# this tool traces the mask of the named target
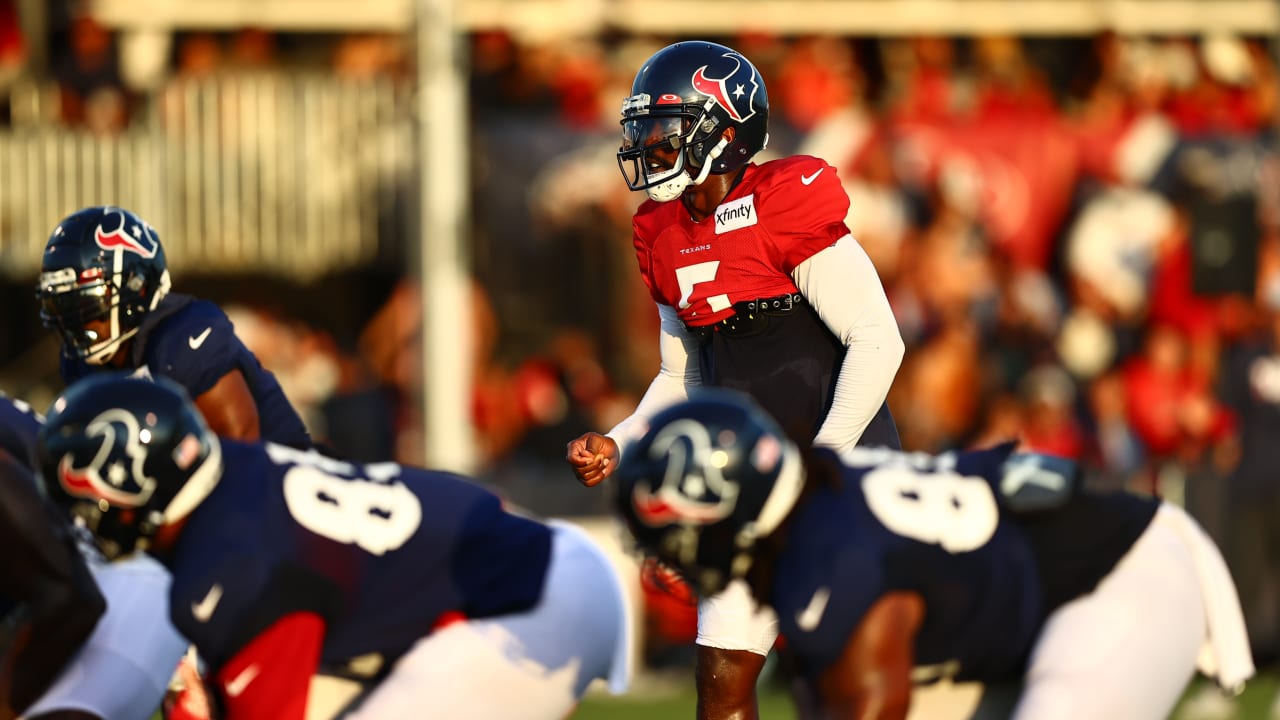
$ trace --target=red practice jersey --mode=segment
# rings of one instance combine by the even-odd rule
[[[851,205],[834,168],[821,159],[809,156],[795,156],[746,167],[742,179],[716,209],[715,214],[695,224],[682,202],[644,202],[633,219],[634,243],[642,276],[655,302],[676,308],[685,324],[692,327],[710,325],[733,314],[732,304],[797,292],[790,273],[796,266],[849,233],[844,221]]]

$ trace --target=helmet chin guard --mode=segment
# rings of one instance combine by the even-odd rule
[[[647,196],[656,202],[668,202],[677,198],[689,187],[700,185],[710,175],[711,162],[703,163],[702,169],[697,178],[691,179],[687,171],[683,169],[674,177],[661,184],[646,188]],[[720,141],[712,150],[708,157],[709,161],[714,161],[723,151],[730,141],[722,137]]]
[[[646,188],[646,193],[648,197],[656,202],[663,203],[676,199],[689,187],[694,184],[687,172],[683,171],[675,177],[663,183]]]

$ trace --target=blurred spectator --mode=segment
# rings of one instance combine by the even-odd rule
[[[952,38],[936,36],[916,36],[903,41],[886,41],[883,45],[888,81],[886,96],[889,117],[895,121],[926,122],[946,122],[970,114],[973,106],[973,82],[971,74],[959,64],[956,43]]]
[[[404,39],[398,35],[387,33],[352,33],[340,38],[333,53],[332,66],[335,74],[342,78],[357,80],[387,76],[402,77],[411,69]]]
[[[1036,117],[1051,118],[1058,116],[1058,109],[1044,74],[1026,55],[1022,41],[1018,38],[1007,36],[987,36],[976,39],[974,46],[976,73],[975,119],[980,122],[997,122],[1013,118],[1028,119]]]
[[[264,70],[276,67],[278,63],[276,37],[274,33],[263,29],[250,27],[241,29],[232,34],[226,56],[227,65],[232,68],[243,70]]]
[[[9,89],[13,83],[26,69],[27,57],[27,45],[20,26],[16,0],[0,0],[0,97],[7,97]]]
[[[175,73],[179,78],[190,79],[210,76],[221,69],[225,63],[225,52],[219,39],[216,35],[206,32],[195,32],[180,36],[176,45]]]
[[[802,133],[807,133],[823,120],[842,109],[854,104],[863,91],[863,80],[850,43],[847,39],[829,36],[801,37],[794,42],[778,70],[777,79],[768,85],[777,89],[772,93],[771,102],[776,98],[780,119]]]
[[[1198,372],[1190,359],[1190,348],[1187,338],[1174,326],[1162,324],[1149,328],[1140,354],[1127,361],[1123,371],[1126,406],[1130,423],[1150,455],[1152,474],[1144,489],[1150,492],[1162,492],[1156,480],[1161,466],[1171,462],[1189,466],[1202,464],[1219,443],[1230,441],[1234,429],[1231,416],[1216,400],[1210,378]]]
[[[1066,238],[1066,265],[1075,295],[1074,300],[1110,322],[1136,322],[1146,314],[1151,277],[1160,249],[1175,229],[1174,209],[1161,195],[1136,189],[1117,187],[1100,192],[1087,201],[1072,225]]]
[[[972,431],[982,400],[982,371],[977,330],[971,323],[957,319],[939,328],[923,343],[909,349],[888,398],[892,411],[899,422],[901,439],[904,448],[929,452],[955,447]]]
[[[1091,379],[1087,389],[1087,414],[1091,429],[1090,451],[1086,458],[1089,471],[1086,475],[1086,484],[1106,490],[1136,489],[1145,463],[1145,449],[1128,420],[1124,380],[1119,372],[1108,372]]]
[[[910,200],[895,176],[892,151],[893,140],[888,128],[869,103],[864,75],[846,41],[832,38],[815,38],[800,63],[786,65],[791,73],[813,73],[814,77],[783,83],[782,91],[788,99],[783,108],[789,122],[806,130],[796,149],[796,154],[827,158],[837,169],[851,203],[845,223],[872,260],[884,284],[890,285],[897,275],[903,246],[913,229]],[[815,83],[826,87],[825,96],[809,101],[805,85]]]
[[[1255,58],[1242,40],[1234,35],[1210,34],[1194,45],[1191,40],[1184,41],[1188,52],[1195,60],[1194,80],[1170,99],[1169,112],[1180,132],[1188,137],[1199,137],[1210,133],[1235,134],[1251,134],[1261,129],[1271,119],[1263,114],[1275,108],[1267,106],[1266,96],[1274,97],[1274,89],[1264,90],[1262,95],[1256,97],[1253,90],[1257,81],[1270,81],[1270,77],[1255,77]]]
[[[575,40],[559,43],[557,49],[561,56],[555,67],[549,83],[558,96],[560,120],[571,128],[596,129],[615,119],[618,108],[618,98],[602,98],[602,91],[610,81],[608,66],[603,56],[604,51],[598,43],[585,40]]]
[[[1193,284],[1196,271],[1196,261],[1188,232],[1188,219],[1184,210],[1175,213],[1176,221],[1171,232],[1162,238],[1152,273],[1147,324],[1167,324],[1188,337],[1197,338],[1217,335],[1220,331],[1221,302],[1207,294],[1197,293]],[[1254,263],[1250,261],[1250,273],[1256,272]],[[1253,281],[1248,282],[1251,295]]]
[[[1275,470],[1280,463],[1280,345],[1280,297],[1264,299],[1264,325],[1259,332],[1228,349],[1222,374],[1221,398],[1238,417],[1240,444],[1239,464],[1229,478],[1227,506],[1222,512],[1227,538],[1223,547],[1233,574],[1236,578],[1256,658],[1263,664],[1280,660],[1280,492],[1280,478]],[[1280,265],[1274,237],[1268,244],[1260,285],[1274,288],[1280,279]]]
[[[1077,391],[1073,380],[1063,369],[1051,364],[1043,364],[1029,371],[1019,383],[1019,394],[1023,407],[1023,424],[1021,438],[1025,449],[1073,459],[1084,459],[1086,440],[1077,416]]]
[[[417,398],[422,388],[421,375],[422,361],[421,336],[423,320],[420,291],[416,283],[406,280],[401,282],[361,332],[359,348],[374,374],[393,400],[395,423],[397,462],[422,465],[426,450],[422,445],[424,423]],[[500,331],[488,290],[473,282],[467,308],[470,320],[464,341],[470,344],[472,391],[471,412],[476,431],[481,463],[488,463],[507,452],[520,439],[524,426],[513,374],[494,357]]]
[[[131,100],[127,94],[119,71],[115,40],[111,32],[85,12],[72,18],[64,38],[54,37],[54,43],[65,43],[68,52],[55,54],[52,71],[60,87],[61,120],[69,126],[83,128],[95,133],[108,134],[119,132],[128,123]]]

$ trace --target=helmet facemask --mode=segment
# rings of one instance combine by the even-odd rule
[[[713,162],[728,144],[717,120],[709,111],[714,104],[710,99],[702,105],[688,103],[651,105],[649,96],[643,93],[626,99],[623,106],[623,143],[617,155],[620,168],[630,190],[646,190],[650,198],[657,202],[667,202],[678,197],[689,187],[701,184],[710,174]],[[708,149],[708,145],[718,134],[720,140]]]
[[[148,288],[147,278],[137,272],[126,273],[119,269],[113,271],[100,266],[86,269],[76,276],[63,270],[43,274],[38,292],[42,324],[60,334],[64,355],[81,359],[87,364],[99,366],[108,364],[124,343],[135,335],[146,313],[154,309],[170,289],[169,272],[165,269],[154,287]],[[122,251],[112,252],[118,268]],[[126,297],[135,299],[130,302],[123,301]]]

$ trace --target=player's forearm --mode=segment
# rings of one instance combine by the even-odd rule
[[[884,402],[905,354],[905,346],[893,312],[873,264],[865,252],[850,235],[798,266],[793,274],[797,286],[831,331],[848,349],[837,380],[832,405],[814,441],[816,445],[845,449],[855,445]]]
[[[860,339],[849,348],[841,368],[834,392],[833,403],[814,441],[814,445],[845,450],[855,445],[884,402],[905,354],[905,347],[895,325],[890,333],[875,333]]]
[[[685,329],[674,308],[658,304],[660,323],[659,347],[661,362],[659,371],[631,415],[617,424],[606,434],[618,444],[620,455],[625,455],[626,445],[639,438],[647,428],[649,419],[670,405],[689,398],[689,387],[701,385],[701,377],[696,360],[697,346],[696,341]]]
[[[700,379],[695,372],[692,378],[685,374],[679,375],[661,370],[651,384],[631,415],[621,421],[605,434],[611,438],[618,444],[620,456],[625,454],[628,444],[638,439],[647,429],[649,419],[668,406],[688,398],[689,394],[689,387],[700,384]]]

